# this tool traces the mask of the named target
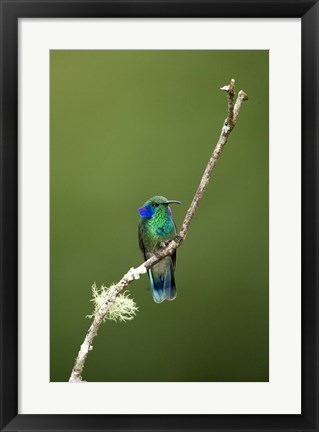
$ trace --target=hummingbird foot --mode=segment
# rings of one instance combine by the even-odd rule
[[[159,259],[162,258],[160,252],[158,251],[154,251],[154,255],[157,256],[155,257]]]
[[[177,235],[176,237],[175,235],[174,241],[175,239],[176,243],[180,244],[182,242],[183,238],[179,235]]]

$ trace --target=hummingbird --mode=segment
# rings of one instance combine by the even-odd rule
[[[154,196],[145,202],[145,204],[138,210],[140,217],[138,229],[139,246],[143,254],[145,261],[162,248],[165,242],[172,240],[177,235],[176,226],[172,217],[172,211],[168,204],[174,203],[181,204],[181,202],[176,200],[169,200],[162,196]],[[176,264],[176,249],[173,254],[164,258],[156,264],[148,271],[151,285],[153,298],[156,303],[162,303],[165,299],[174,300],[176,296],[176,289],[174,275]]]

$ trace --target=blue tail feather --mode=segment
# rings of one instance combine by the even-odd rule
[[[165,299],[170,300],[175,299],[176,295],[176,289],[174,275],[174,271],[173,264],[171,258],[170,258],[168,267],[167,265],[164,275],[160,270],[160,269],[155,266],[149,270],[149,274],[152,290],[153,298],[156,303],[162,303]]]
[[[163,281],[161,277],[152,273],[152,270],[149,270],[149,274],[151,285],[153,298],[156,303],[160,303],[164,301],[165,297],[164,289],[163,285]]]

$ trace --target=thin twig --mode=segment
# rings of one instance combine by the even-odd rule
[[[232,78],[230,84],[221,88],[228,93],[228,114],[226,118],[217,144],[207,165],[195,195],[183,221],[181,229],[178,235],[156,254],[151,257],[137,268],[131,268],[118,283],[114,285],[110,288],[108,298],[96,314],[83,342],[78,353],[71,375],[69,382],[82,382],[82,373],[88,353],[92,347],[92,343],[105,316],[108,310],[120,292],[135,280],[140,278],[140,275],[144,274],[155,264],[165,257],[172,254],[182,243],[185,239],[192,219],[210,179],[212,171],[216,164],[232,130],[235,127],[238,115],[243,102],[248,99],[247,95],[241,90],[238,95],[234,106],[234,92],[235,82]]]

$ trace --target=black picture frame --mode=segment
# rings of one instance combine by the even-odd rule
[[[318,107],[318,50],[319,10],[318,1],[310,0],[206,0],[201,1],[191,0],[138,0],[93,1],[87,0],[43,0],[39,1],[23,0],[0,0],[1,12],[1,176],[1,258],[0,262],[1,286],[1,382],[0,423],[1,431],[154,431],[210,430],[215,431],[319,431],[318,354],[319,343],[318,320],[318,274],[317,270],[318,256]],[[56,18],[60,17],[72,18],[97,17],[180,17],[286,18],[299,17],[302,23],[302,415],[18,415],[18,408],[18,130],[18,18]],[[283,82],[283,92],[295,90],[286,87]]]

